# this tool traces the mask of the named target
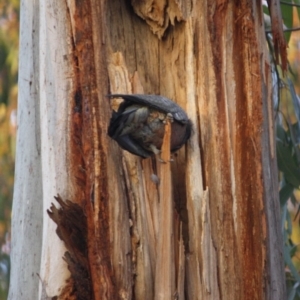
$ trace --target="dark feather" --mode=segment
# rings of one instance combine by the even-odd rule
[[[154,95],[132,94],[128,95],[120,94],[112,94],[107,97],[122,98],[126,101],[131,102],[132,102],[150,107],[151,107],[165,113],[171,113],[174,119],[181,123],[186,124],[189,120],[187,115],[183,109],[174,102],[171,100],[165,97],[158,95]]]
[[[134,154],[145,158],[151,156],[155,153],[158,153],[162,145],[165,125],[165,119],[171,114],[173,118],[171,133],[171,151],[175,151],[182,147],[190,137],[191,133],[191,123],[183,109],[174,102],[165,97],[153,95],[129,95],[117,94],[115,95],[107,95],[110,97],[120,97],[125,100],[120,105],[117,112],[113,112],[108,131],[108,135],[112,138],[117,141],[122,148]]]

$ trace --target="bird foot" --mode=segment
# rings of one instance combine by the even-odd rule
[[[167,122],[168,120],[171,124],[174,120],[173,115],[171,113],[167,113],[167,114],[163,122],[165,125]]]
[[[162,159],[163,158],[158,157],[158,161],[161,163],[166,164],[168,162]]]
[[[151,151],[156,155],[157,155],[161,153],[161,149],[160,151],[154,144],[151,144],[150,147]]]

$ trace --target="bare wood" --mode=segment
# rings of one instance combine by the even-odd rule
[[[159,165],[158,172],[160,180],[159,191],[160,202],[159,221],[159,228],[157,244],[157,255],[155,277],[155,290],[154,299],[171,299],[175,293],[174,270],[174,249],[173,216],[173,207],[172,188],[171,179],[170,156],[170,149],[171,127],[170,121],[166,119],[165,132],[161,154],[161,158],[165,163],[158,162]]]
[[[184,244],[182,236],[182,225],[181,223],[180,233],[180,237],[178,242],[179,244],[178,267],[178,273],[176,285],[177,289],[174,296],[175,299],[181,300],[185,299],[185,267],[186,269],[185,262],[185,253]]]
[[[156,2],[148,10],[135,0],[133,9],[126,1],[74,1],[60,2],[60,9],[55,9],[56,1],[47,1],[38,9],[41,32],[29,32],[35,36],[32,55],[25,51],[31,36],[23,40],[22,65],[29,56],[31,68],[20,75],[40,74],[34,77],[34,87],[40,91],[40,97],[20,104],[20,126],[25,126],[19,135],[20,146],[29,137],[31,146],[40,142],[35,137],[41,137],[44,160],[41,167],[40,153],[31,149],[18,159],[17,171],[32,175],[34,184],[41,183],[39,176],[43,176],[43,203],[50,206],[49,200],[60,191],[63,199],[67,198],[81,206],[87,218],[88,238],[86,253],[91,272],[94,299],[198,299],[261,299],[280,300],[284,298],[283,266],[280,246],[279,213],[276,179],[276,161],[272,139],[272,108],[265,103],[272,103],[268,87],[270,78],[268,57],[266,53],[260,1],[172,1]],[[161,94],[175,101],[186,109],[193,124],[193,133],[189,142],[174,155],[172,163],[157,166],[154,158],[143,160],[123,151],[106,134],[111,111],[111,104],[105,96],[108,92]],[[38,263],[28,250],[29,242],[34,242],[37,257],[41,257],[41,292],[54,297],[66,284],[63,277],[56,276],[56,270],[64,270],[59,274],[69,274],[61,258],[63,250],[51,252],[52,247],[62,244],[54,234],[54,226],[43,214],[38,220],[46,225],[43,232],[39,229],[33,232],[36,239],[25,242],[22,238],[13,258],[20,257],[21,269],[15,262],[12,271],[15,282],[10,299],[27,288],[20,273],[26,265],[22,251],[24,245],[30,262]],[[13,216],[30,208],[30,215],[20,214],[23,221],[39,216],[42,206],[19,201],[15,207]],[[58,132],[57,137],[69,138],[62,148],[58,142],[50,151],[51,137],[48,132]],[[22,116],[27,113],[26,105],[40,111],[36,105],[41,105],[42,119],[38,114],[25,120]],[[37,276],[28,285],[30,299],[36,298]],[[20,195],[27,178],[17,175],[16,195]],[[23,82],[21,86],[26,101],[30,98],[31,87]],[[35,168],[29,169],[23,160],[34,157]],[[56,87],[64,86],[66,92],[55,96]],[[22,230],[30,232],[29,222],[22,222]],[[55,32],[55,24],[57,20],[64,35]],[[56,122],[60,112],[65,122]],[[35,57],[42,58],[42,63],[37,66]],[[61,77],[65,66],[70,72]],[[15,222],[14,232],[20,228]],[[47,61],[46,52],[52,60]],[[134,11],[140,14],[144,19],[137,16]],[[111,103],[115,109],[118,103]],[[27,170],[35,170],[33,175]]]

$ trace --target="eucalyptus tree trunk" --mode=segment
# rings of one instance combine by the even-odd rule
[[[12,232],[12,266],[9,299],[94,299],[284,299],[285,295],[279,212],[270,69],[264,34],[260,1],[130,1],[48,1],[34,1],[22,0],[21,7],[18,129],[15,185]],[[163,164],[155,157],[143,160],[124,151],[107,136],[107,128],[112,111],[119,103],[104,96],[110,93],[139,93],[163,95],[175,101],[186,110],[193,124],[193,133],[187,144],[169,159],[168,143],[170,126],[166,125],[165,140],[161,154],[167,163]]]

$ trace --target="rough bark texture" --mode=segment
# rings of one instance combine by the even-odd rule
[[[280,246],[274,247],[274,243],[280,237],[279,224],[279,209],[277,196],[274,148],[272,127],[273,119],[270,94],[265,87],[270,84],[269,79],[268,58],[265,47],[260,4],[243,1],[234,2],[220,1],[194,3],[192,12],[185,21],[166,28],[165,36],[160,40],[146,29],[144,23],[131,14],[131,7],[112,1],[108,6],[110,25],[110,40],[113,51],[120,51],[124,56],[129,73],[137,72],[146,93],[158,93],[176,100],[182,107],[186,108],[194,124],[194,134],[186,150],[178,153],[172,168],[174,187],[174,197],[182,223],[183,240],[187,241],[185,245],[185,292],[188,299],[195,299],[201,296],[205,299],[261,299],[268,296],[272,299],[282,299],[284,290],[283,267]],[[175,261],[176,269],[184,264],[180,261]],[[273,252],[281,262],[274,262]],[[274,266],[278,271],[269,273]],[[111,83],[120,75],[109,79]],[[175,228],[181,228],[175,221]],[[175,253],[179,251],[176,242]],[[273,289],[273,285],[281,288]],[[271,217],[269,210],[273,212]]]
[[[44,213],[44,231],[37,234],[37,239],[43,237],[43,243],[36,246],[41,257],[41,300],[56,296],[60,299],[76,299],[76,272],[85,264],[83,277],[91,279],[87,293],[92,293],[91,299],[273,299],[284,299],[284,278],[279,225],[279,206],[276,181],[277,177],[273,138],[273,121],[270,86],[270,74],[263,30],[260,1],[131,1],[98,1],[94,0],[61,2],[48,0],[35,5],[25,0],[22,5],[23,19],[27,6],[40,15],[40,26],[44,31],[32,34],[45,41],[41,44],[39,64],[32,69],[46,75],[36,78],[43,117],[37,121],[37,127],[29,127],[32,136],[42,135],[42,150],[47,160],[39,167],[40,157],[35,165],[39,172],[34,177],[52,172],[48,182],[43,176],[43,211],[50,208],[51,198],[60,192],[60,211],[52,205],[50,215],[58,226],[57,230],[68,251],[65,259],[71,274],[67,283],[56,266],[67,269],[62,259],[64,252],[61,241],[53,238],[54,224],[49,225],[49,217]],[[107,129],[112,107],[117,107],[118,103],[105,97],[109,93],[142,93],[161,94],[175,101],[186,110],[193,123],[193,134],[187,145],[173,156],[173,161],[162,164],[155,158],[143,160],[121,150],[116,143],[108,138]],[[71,224],[86,235],[86,251],[74,252]],[[54,136],[61,130],[68,139],[63,139],[63,160],[54,160],[59,153],[59,143],[50,143],[49,127]],[[21,281],[11,283],[10,299],[23,299],[14,296],[23,286]],[[19,112],[19,125],[22,129],[26,124],[21,117],[27,107],[22,105]],[[58,61],[68,70],[63,79],[59,68]],[[72,216],[72,209],[76,210],[75,222],[63,222]],[[17,264],[13,265],[11,278],[17,278]],[[29,86],[20,85],[21,91],[28,94]],[[15,196],[14,213],[21,204]],[[21,254],[20,248],[13,253],[16,261]],[[19,146],[26,142],[19,131]],[[56,95],[57,87],[68,92]],[[28,299],[36,299],[37,294],[32,291]],[[64,108],[62,114],[57,110],[59,102]],[[35,277],[31,280],[36,288],[39,279]],[[33,43],[31,51],[37,51],[38,44]],[[16,182],[16,192],[24,186]],[[20,67],[20,78],[27,73]],[[167,148],[162,151],[163,159],[168,153]],[[82,215],[82,225],[78,220],[78,215]],[[72,200],[63,205],[62,199]],[[17,167],[17,178],[22,169]],[[45,51],[52,60],[47,61]],[[13,236],[19,229],[15,226]]]
[[[55,232],[55,223],[47,216],[46,209],[50,207],[54,195],[59,193],[65,198],[69,193],[66,168],[67,162],[67,112],[68,102],[63,100],[70,98],[70,65],[68,60],[69,50],[67,33],[68,29],[64,24],[65,14],[57,14],[64,11],[66,6],[59,2],[53,2],[49,5],[44,1],[21,1],[21,8],[20,51],[18,117],[17,154],[16,158],[12,224],[12,251],[11,260],[12,264],[10,286],[9,299],[38,299],[40,285],[40,296],[45,298],[46,289],[51,294],[56,292],[70,275],[61,257],[65,249]],[[59,268],[59,276],[52,276],[50,281],[48,275],[56,273]]]

